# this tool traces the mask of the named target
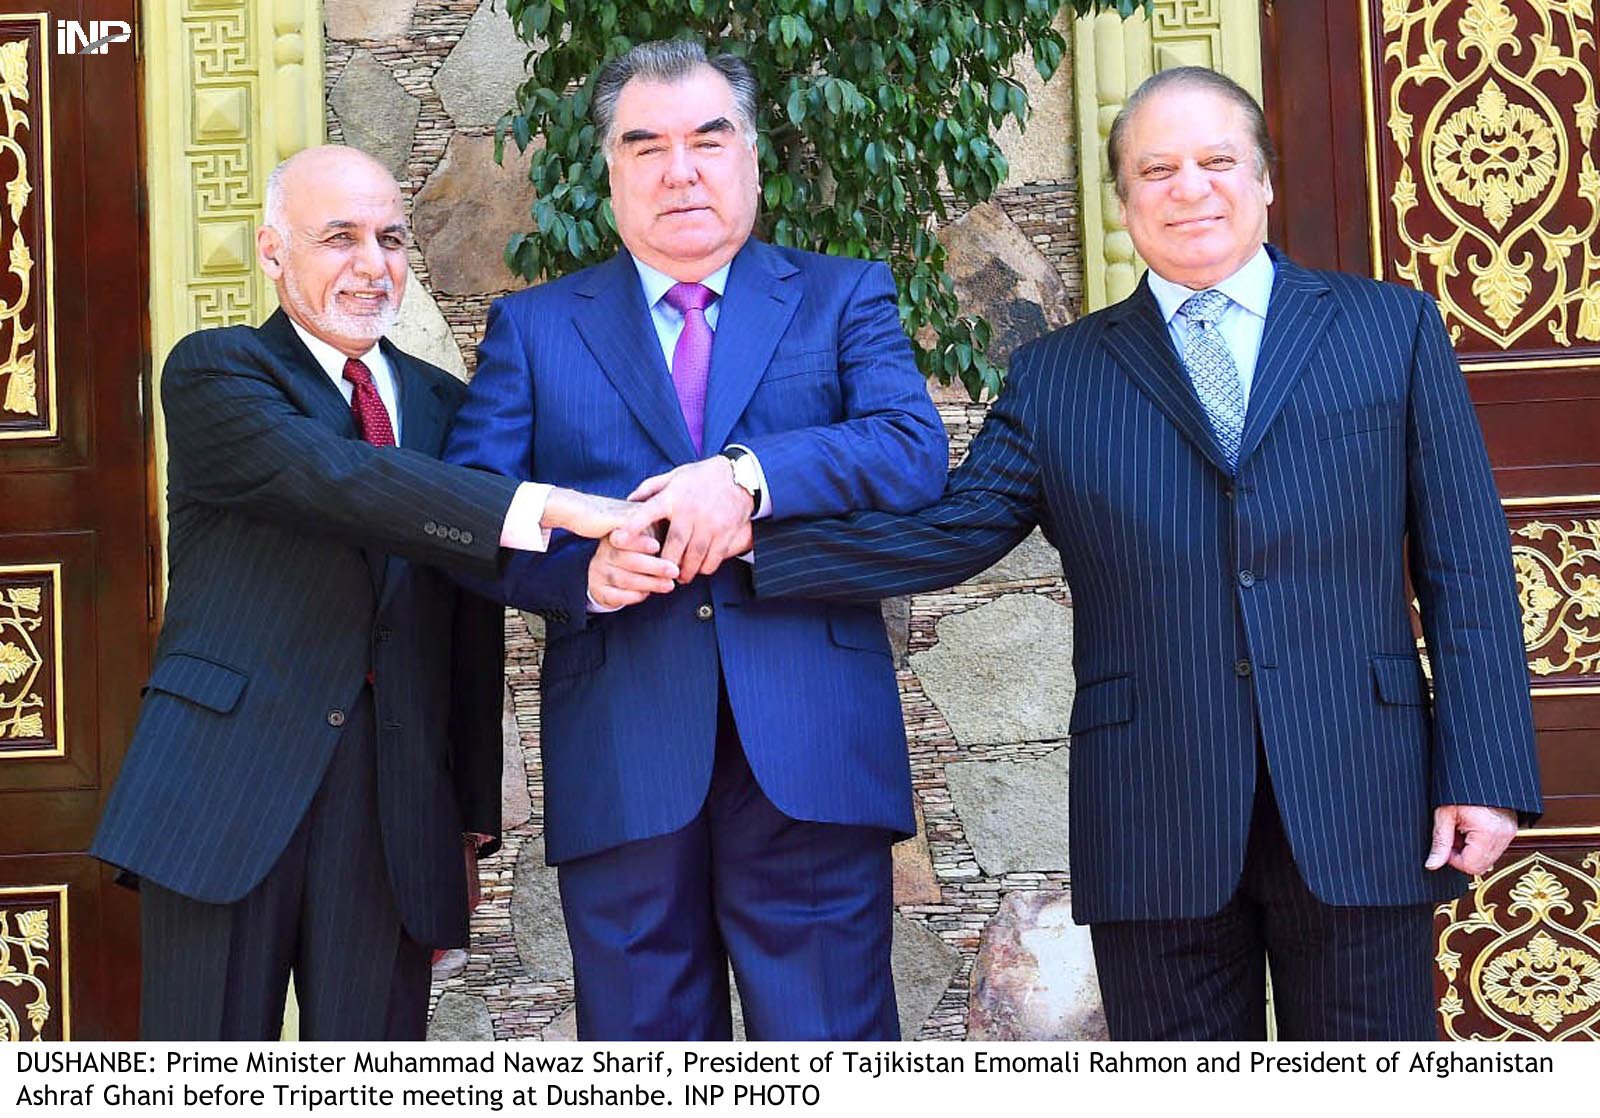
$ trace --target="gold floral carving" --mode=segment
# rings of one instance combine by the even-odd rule
[[[42,909],[12,912],[0,907],[0,986],[8,986],[21,991],[28,1001],[21,1009],[27,1020],[27,1037],[17,1009],[0,997],[0,1042],[44,1039],[43,1033],[52,1013],[48,987],[38,972],[48,968],[51,945],[49,911]],[[14,929],[10,921],[15,916]]]
[[[1512,555],[1523,619],[1525,646],[1529,655],[1529,668],[1536,677],[1600,675],[1600,519],[1555,523],[1533,520],[1515,529],[1512,536],[1533,542],[1513,544]]]
[[[1581,1037],[1600,1039],[1600,915],[1600,851],[1588,854],[1579,868],[1536,852],[1486,877],[1474,878],[1469,895],[1444,907],[1448,923],[1440,934],[1435,960],[1448,985],[1437,1009],[1447,1037],[1458,1040],[1560,1040]],[[1471,1021],[1464,1031],[1458,1025]]]
[[[60,564],[0,567],[0,759],[61,755],[65,752],[60,732],[62,691],[60,615]]]
[[[10,221],[0,221],[0,246],[7,250],[6,264],[19,289],[14,300],[0,299],[0,401],[0,412],[37,417],[41,414],[41,394],[34,349],[35,323],[28,321],[34,290],[33,278],[34,262],[20,223],[34,189],[30,181],[29,154],[18,137],[33,126],[23,106],[30,101],[28,38],[0,42],[0,105],[5,115],[0,130],[0,150],[16,164],[10,178],[5,184],[5,198],[0,210]]]
[[[1597,122],[1595,0],[1425,0],[1383,0],[1381,41],[1383,66],[1399,68],[1388,82],[1387,132],[1398,163],[1390,195],[1398,257],[1392,262],[1397,276],[1436,296],[1457,344],[1466,338],[1504,351],[1522,339],[1568,348],[1572,337],[1600,341],[1600,254],[1595,248],[1600,226],[1600,176],[1592,150]]]

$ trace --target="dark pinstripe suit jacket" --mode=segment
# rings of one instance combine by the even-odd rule
[[[1446,899],[1464,886],[1456,871],[1424,872],[1433,805],[1495,804],[1534,814],[1541,805],[1507,531],[1466,389],[1435,306],[1418,292],[1345,275],[1303,270],[1274,252],[1276,274],[1235,477],[1226,465],[1148,289],[1018,350],[1007,385],[940,502],[910,517],[868,513],[845,520],[760,524],[756,540],[758,594],[865,599],[952,584],[998,559],[1037,523],[1060,553],[1075,609],[1070,840],[1075,916],[1082,922],[1198,916],[1216,911],[1231,895],[1241,869],[1256,780],[1256,738],[1263,743],[1287,832],[1306,882],[1326,903],[1384,905]],[[1406,555],[1432,657],[1435,694],[1430,702],[1409,625]]]
[[[369,671],[373,672],[382,832],[399,911],[413,938],[431,946],[465,943],[466,911],[460,837],[464,829],[498,836],[503,629],[500,608],[461,592],[424,562],[495,571],[501,526],[516,483],[447,466],[434,460],[464,389],[446,373],[383,344],[398,381],[404,449],[378,450],[357,439],[349,406],[279,311],[262,326],[201,331],[180,341],[166,364],[161,387],[168,437],[170,588],[158,651],[136,732],[103,816],[91,853],[184,895],[212,903],[238,900],[266,875],[304,815]]]
[[[548,858],[558,862],[682,828],[704,804],[714,761],[721,677],[752,769],[771,802],[792,818],[912,830],[910,771],[889,646],[877,608],[753,599],[746,563],[726,562],[712,575],[613,614],[586,616],[586,572],[596,544],[558,533],[548,553],[509,559],[500,592],[513,604],[538,609],[537,595],[561,595],[565,603],[547,612],[549,640],[541,678]],[[755,451],[771,485],[775,515],[825,515],[865,507],[913,510],[938,496],[947,468],[947,440],[900,325],[892,279],[883,265],[780,248],[751,240],[732,261],[710,364],[703,447],[710,453],[732,441]],[[624,251],[608,262],[499,300],[492,306],[474,382],[452,428],[446,454],[449,461],[619,497],[645,478],[702,456],[690,439],[631,257]]]

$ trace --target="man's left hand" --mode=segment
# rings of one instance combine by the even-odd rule
[[[653,513],[668,520],[670,525],[659,557],[679,565],[678,583],[687,584],[698,576],[713,574],[724,560],[750,550],[752,536],[750,522],[754,511],[752,495],[733,481],[733,463],[719,455],[646,479],[628,496],[630,501],[645,501]]]
[[[1490,870],[1517,833],[1517,815],[1512,809],[1475,805],[1443,805],[1435,808],[1432,846],[1425,865],[1428,870],[1436,870],[1447,864],[1470,875],[1480,875]]]

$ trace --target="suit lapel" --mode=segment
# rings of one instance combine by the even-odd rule
[[[449,405],[443,386],[433,385],[414,359],[384,338],[381,344],[394,376],[401,415],[400,446],[436,458],[442,451]],[[394,595],[409,568],[409,561],[399,556],[370,553],[380,560],[386,559],[381,572],[377,611],[380,616]]]
[[[1336,301],[1329,296],[1329,286],[1312,272],[1294,264],[1269,246],[1275,267],[1275,277],[1249,399],[1245,425],[1241,437],[1239,460],[1242,466],[1279,413],[1336,311]]]
[[[576,292],[582,300],[574,314],[575,325],[586,346],[653,442],[674,465],[692,461],[697,457],[645,302],[640,278],[630,256],[624,251],[582,278]]]
[[[704,453],[713,454],[725,445],[731,431],[748,404],[796,310],[802,293],[798,284],[785,282],[799,270],[771,247],[752,239],[746,242],[733,261],[722,301],[710,364],[703,443]]]
[[[350,404],[315,359],[295,330],[287,315],[280,309],[274,312],[258,330],[258,335],[266,347],[278,360],[274,371],[279,377],[292,401],[303,411],[346,437],[355,438],[357,434]]]
[[[1107,311],[1109,323],[1101,339],[1130,378],[1219,471],[1226,475],[1233,474],[1216,443],[1207,415],[1172,345],[1167,326],[1144,278],[1132,295]]]

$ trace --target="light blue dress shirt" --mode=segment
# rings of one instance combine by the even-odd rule
[[[650,310],[652,323],[663,351],[667,369],[671,373],[675,349],[684,325],[684,315],[666,302],[664,295],[679,282],[637,259],[632,258],[642,283],[646,303]],[[704,311],[709,327],[715,332],[720,316],[721,298],[724,293],[731,268],[731,261],[700,282],[718,296]]]
[[[1263,247],[1234,273],[1212,287],[1229,297],[1230,304],[1215,324],[1238,369],[1244,401],[1248,402],[1262,339],[1275,271],[1270,257]],[[1177,311],[1196,290],[1164,279],[1152,270],[1148,272],[1148,284],[1157,302],[1176,351],[1181,358],[1185,350],[1184,324],[1177,319]]]

